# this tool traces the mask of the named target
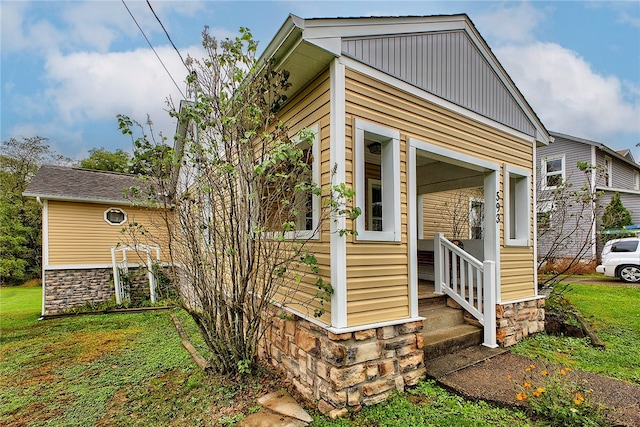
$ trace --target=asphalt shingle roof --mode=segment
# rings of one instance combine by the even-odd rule
[[[143,187],[144,185],[137,176],[119,173],[60,166],[44,165],[39,170],[37,174],[31,181],[23,194],[27,196],[38,197],[45,199],[69,200],[103,202],[129,203],[130,199],[126,197],[125,190],[133,186]]]

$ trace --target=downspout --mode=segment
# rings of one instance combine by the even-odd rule
[[[596,162],[597,162],[596,155],[596,147],[592,145],[591,148],[591,167],[592,165],[591,174],[592,210],[592,215],[591,222],[592,220],[591,242],[592,258],[595,259],[597,255],[597,214],[596,183],[597,179]]]
[[[45,315],[46,292],[45,277],[45,265],[48,264],[48,205],[41,200],[40,196],[36,196],[36,200],[38,204],[42,207],[42,255],[41,278],[41,294],[42,298],[41,305],[41,316],[39,320],[43,319]]]

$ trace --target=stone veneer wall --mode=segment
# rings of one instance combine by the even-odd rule
[[[545,298],[538,299],[515,303],[496,305],[497,335],[497,341],[499,345],[506,347],[513,345],[520,341],[525,337],[531,334],[544,331],[545,327],[544,321],[545,317],[544,307],[545,303]]]
[[[98,303],[106,301],[115,296],[115,289],[112,280],[112,268],[94,268],[92,269],[74,269],[48,270],[44,271],[45,279],[45,300],[44,315],[60,314],[71,308],[89,303]],[[148,295],[148,282],[144,274],[140,279],[135,274],[134,284],[131,291],[131,297],[135,299],[138,295]]]
[[[268,319],[271,323],[263,341],[260,356],[285,374],[295,387],[305,398],[317,402],[319,410],[324,413],[346,413],[346,407],[375,404],[386,399],[396,390],[403,391],[405,386],[414,385],[425,377],[423,325],[422,321],[418,321],[342,334],[334,334],[315,324],[298,317],[285,319],[275,316]]]

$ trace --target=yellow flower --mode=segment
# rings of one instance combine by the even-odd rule
[[[541,387],[538,387],[537,390],[538,394],[539,392],[540,394],[545,392],[545,388]]]
[[[536,391],[535,391],[532,393],[534,397],[539,397],[540,395],[540,393]]]
[[[548,375],[548,371],[547,370],[543,370],[542,372],[541,370],[541,374],[542,376],[546,376]]]
[[[517,400],[521,401],[526,399],[527,398],[527,394],[525,393],[520,393],[516,396]]]
[[[570,367],[566,367],[565,369],[568,373],[569,372],[572,370]]]
[[[510,380],[512,379],[512,377],[509,373],[509,375],[507,375],[507,379]]]
[[[560,374],[564,376],[565,374],[566,376],[566,371],[563,369],[561,369],[560,372]]]
[[[531,382],[527,381],[525,381],[523,385],[524,388],[527,388],[531,387]]]
[[[582,404],[583,400],[577,399],[574,400],[575,405],[579,405]]]
[[[530,369],[535,369],[536,368],[535,364],[531,364],[530,367]]]

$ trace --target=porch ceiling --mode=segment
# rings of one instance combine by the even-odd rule
[[[416,176],[417,194],[423,194],[467,188],[480,187],[484,186],[484,169],[476,165],[472,165],[453,159],[445,158],[429,153],[420,153],[417,155]]]
[[[416,167],[417,185],[416,194],[424,194],[443,191],[467,188],[482,187],[484,184],[484,172],[477,171],[446,163],[442,162],[436,162],[425,165]]]

